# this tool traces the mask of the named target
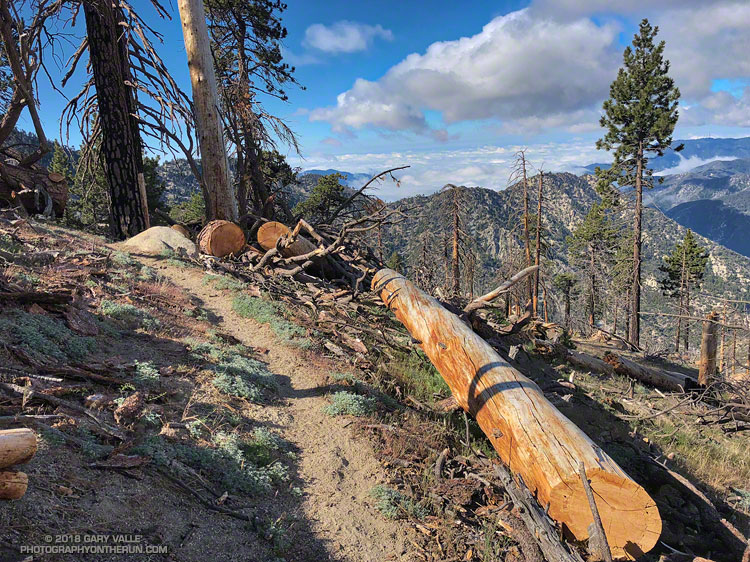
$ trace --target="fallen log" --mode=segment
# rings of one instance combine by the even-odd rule
[[[37,440],[36,435],[32,430],[25,428],[18,428],[0,431],[0,468],[5,468],[24,463],[29,461],[34,455],[37,449]]]
[[[539,387],[512,367],[489,345],[456,316],[399,274],[384,268],[375,275],[371,286],[408,330],[444,378],[461,407],[473,415],[497,452],[513,473],[520,474],[541,505],[549,507],[549,515],[563,525],[563,529],[579,540],[588,539],[591,510],[578,470],[581,460],[597,500],[597,505],[614,557],[622,559],[634,559],[653,548],[661,534],[661,519],[656,505],[643,488],[630,478],[612,459],[548,401]]]
[[[655,368],[643,365],[614,353],[609,353],[604,356],[604,361],[613,367],[616,373],[621,375],[630,377],[646,384],[667,390],[678,392],[683,392],[698,387],[697,381],[691,377],[682,373]]]
[[[239,253],[245,245],[246,241],[245,235],[242,229],[237,225],[231,222],[224,220],[215,220],[210,222],[202,229],[197,238],[197,242],[201,252],[207,254],[217,257],[223,257],[233,254]]]
[[[62,217],[68,198],[68,185],[63,175],[55,173],[48,173],[47,170],[35,167],[24,167],[0,161],[0,200],[5,200],[13,205],[22,204],[28,213],[53,213],[58,217]]]
[[[21,498],[26,492],[28,485],[28,477],[24,472],[10,471],[0,471],[0,500],[13,500]]]

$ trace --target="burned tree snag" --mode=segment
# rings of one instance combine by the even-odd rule
[[[701,352],[699,368],[699,376],[698,381],[701,386],[707,386],[715,376],[717,365],[717,344],[718,314],[715,312],[711,312],[703,323],[701,343]]]
[[[103,0],[85,0],[83,4],[86,23],[90,60],[96,90],[99,123],[101,128],[101,154],[109,188],[110,210],[110,232],[113,238],[120,239],[135,235],[147,228],[148,222],[142,186],[143,174],[142,147],[136,113],[135,97],[129,85],[131,78],[127,47],[121,24],[124,18],[119,7]]]
[[[444,378],[460,406],[474,416],[497,452],[513,473],[519,474],[542,506],[549,505],[549,515],[578,540],[588,539],[591,509],[578,472],[579,462],[583,461],[607,535],[606,538],[616,558],[633,559],[652,549],[661,534],[661,519],[656,505],[643,488],[634,481],[601,449],[547,400],[538,386],[512,367],[462,321],[401,275],[389,269],[382,269],[373,278],[372,287],[405,326]]]

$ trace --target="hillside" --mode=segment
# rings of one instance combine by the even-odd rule
[[[479,289],[488,289],[499,269],[509,256],[509,248],[518,248],[520,243],[520,212],[522,208],[522,187],[516,184],[501,192],[480,188],[468,188],[467,196],[466,230],[475,241],[480,263]],[[593,178],[589,176],[580,177],[569,173],[547,174],[544,198],[544,218],[553,271],[563,271],[569,269],[566,239],[581,221],[588,210],[599,198],[592,186]],[[663,258],[684,235],[687,229],[656,209],[646,208],[644,212],[643,278],[645,311],[669,312],[670,302],[661,296],[657,286],[661,275],[658,270]],[[395,203],[411,209],[405,221],[387,230],[386,238],[389,250],[395,250],[408,258],[417,254],[422,233],[432,233],[438,241],[449,228],[440,210],[449,194],[438,193],[433,195],[408,198]],[[750,260],[700,235],[700,243],[708,249],[711,255],[705,279],[704,290],[710,293],[741,298],[750,296]],[[655,344],[664,343],[665,332],[672,333],[664,319],[645,318],[644,335]],[[628,211],[622,210],[616,222],[622,225],[629,224]],[[698,301],[698,310],[707,303]]]

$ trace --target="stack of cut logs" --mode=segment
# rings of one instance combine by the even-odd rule
[[[16,466],[27,462],[33,457],[37,449],[37,436],[32,430],[25,428],[20,428],[0,431],[0,500],[13,500],[21,498],[25,494],[28,484],[28,476],[23,472],[15,470]]]

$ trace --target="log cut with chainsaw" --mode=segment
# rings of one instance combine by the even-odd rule
[[[653,548],[661,533],[662,522],[654,500],[581,430],[551,404],[537,385],[514,368],[457,316],[451,313],[401,275],[389,269],[382,269],[373,277],[372,288],[405,326],[446,381],[459,405],[474,417],[504,462],[514,474],[520,475],[542,506],[549,506],[549,515],[578,540],[586,540],[594,517],[579,473],[579,463],[583,461],[586,475],[590,482],[608,542],[614,556],[620,559],[634,559]]]
[[[37,438],[34,432],[26,428],[19,428],[0,431],[0,500],[11,500],[18,499],[25,494],[28,484],[28,478],[26,474],[9,468],[28,462],[34,455],[37,449]]]
[[[224,220],[215,220],[208,223],[201,231],[198,235],[197,240],[201,252],[207,254],[217,257],[224,257],[234,254],[238,254],[244,247],[246,243],[245,235],[242,229],[234,223]]]

